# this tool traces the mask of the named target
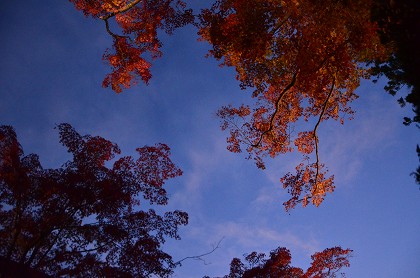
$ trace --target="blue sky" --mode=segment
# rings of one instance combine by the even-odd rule
[[[29,0],[24,3],[17,1],[2,1],[0,8],[1,61],[0,66],[0,123],[14,126],[25,151],[39,154],[44,167],[58,167],[70,157],[59,143],[55,125],[64,122],[70,123],[82,134],[99,135],[119,144],[124,154],[134,154],[134,148],[161,142],[171,146],[174,162],[185,171],[183,176],[168,182],[170,202],[166,210],[181,209],[190,213],[190,224],[181,229],[182,241],[168,241],[165,248],[176,260],[188,256],[205,253],[223,237],[219,250],[205,258],[206,264],[195,260],[186,261],[182,267],[176,270],[174,277],[195,277],[223,275],[228,273],[230,259],[252,251],[267,252],[282,245],[292,250],[293,264],[305,269],[309,267],[310,255],[325,248],[339,245],[354,250],[350,268],[346,270],[348,277],[420,277],[420,191],[410,174],[419,164],[414,148],[419,141],[418,128],[402,126],[402,117],[410,114],[410,109],[401,109],[394,98],[383,92],[382,85],[364,81],[358,91],[360,98],[352,105],[356,111],[355,119],[342,125],[335,122],[327,122],[320,126],[320,156],[335,176],[337,190],[318,208],[297,208],[288,215],[281,204],[289,198],[279,183],[280,177],[299,163],[300,157],[295,155],[281,156],[269,161],[266,171],[258,170],[251,161],[246,161],[243,156],[226,151],[225,134],[219,129],[219,121],[215,115],[218,108],[229,103],[238,104],[249,100],[249,93],[240,90],[232,69],[219,68],[216,61],[204,58],[209,45],[197,41],[196,30],[191,27],[180,29],[172,36],[162,35],[164,56],[155,62],[152,69],[153,76],[149,86],[139,85],[118,95],[101,87],[102,79],[109,70],[101,60],[103,51],[112,44],[102,23],[86,18],[67,1],[46,0],[42,1]],[[205,7],[207,1],[194,1],[194,8]]]

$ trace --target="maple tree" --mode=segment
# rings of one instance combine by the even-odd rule
[[[147,84],[151,77],[151,73],[150,69],[151,65],[150,59],[156,59],[162,55],[161,48],[162,44],[158,37],[158,31],[163,30],[169,34],[176,28],[183,26],[194,21],[191,9],[186,9],[185,3],[179,0],[96,0],[68,0],[74,4],[77,9],[82,11],[87,16],[105,21],[106,30],[113,37],[113,47],[105,52],[103,59],[112,67],[112,72],[107,75],[103,81],[103,87],[111,87],[114,91],[118,93],[122,92],[123,88],[128,88],[134,84],[141,80]],[[122,34],[112,31],[109,22],[113,17],[121,30]]]
[[[235,67],[242,88],[253,88],[254,104],[237,107],[227,106],[219,110],[223,130],[229,129],[228,149],[233,152],[247,151],[258,167],[264,168],[264,156],[274,157],[297,149],[305,158],[296,168],[296,174],[288,173],[280,180],[292,197],[284,204],[287,211],[301,202],[305,206],[310,203],[317,206],[322,203],[326,195],[334,190],[334,178],[320,160],[318,130],[320,123],[331,118],[343,122],[347,118],[351,119],[353,111],[349,105],[357,96],[354,91],[359,85],[361,78],[369,78],[371,74],[387,76],[390,80],[386,88],[393,95],[404,83],[413,86],[413,90],[405,99],[399,98],[401,104],[412,103],[416,114],[414,118],[405,117],[405,123],[418,122],[419,97],[416,78],[415,63],[411,58],[416,39],[415,17],[418,7],[413,0],[405,0],[397,5],[386,0],[332,0],[327,1],[267,0],[216,0],[211,9],[204,9],[199,16],[199,35],[213,46],[208,55],[222,61],[221,65]],[[195,24],[195,16],[182,0],[159,0],[70,0],[83,14],[105,21],[106,30],[114,39],[113,50],[107,50],[103,58],[112,66],[112,72],[104,78],[103,87],[110,87],[118,93],[136,83],[139,79],[147,84],[151,77],[151,62],[143,56],[148,53],[152,59],[162,56],[157,31],[162,28],[168,33],[187,24]],[[295,123],[302,119],[310,122],[312,118],[316,118],[312,128],[296,130]],[[115,19],[123,35],[119,35],[112,31],[109,22],[111,18]]]
[[[320,160],[318,130],[321,122],[329,119],[340,120],[351,119],[354,112],[349,104],[358,97],[355,92],[362,78],[369,78],[371,74],[393,76],[383,64],[392,65],[395,50],[387,44],[388,37],[383,35],[384,15],[378,16],[386,5],[378,0],[330,0],[326,1],[270,0],[217,0],[210,9],[204,9],[199,16],[199,36],[212,45],[209,55],[221,61],[221,65],[234,67],[242,89],[251,88],[254,102],[236,107],[228,105],[218,111],[223,130],[229,130],[228,149],[233,152],[248,152],[248,158],[255,160],[258,167],[265,169],[264,157],[269,156],[273,157],[296,150],[303,154],[303,162],[296,166],[296,173],[288,173],[279,180],[292,196],[284,204],[287,211],[299,204],[320,206],[327,193],[334,192],[334,177]],[[91,1],[87,0],[69,0],[86,15],[104,20],[108,32],[114,39],[113,52],[108,50],[103,57],[113,68],[112,73],[106,76],[103,85],[111,88],[118,93],[134,84],[137,76],[147,84],[150,78],[150,63],[142,57],[148,52],[155,59],[162,54],[160,50],[161,43],[157,36],[157,29],[165,29],[169,34],[177,27],[194,23],[195,17],[182,1],[122,0]],[[108,22],[114,16],[124,35],[118,35],[111,31]],[[313,124],[308,128],[297,128],[296,123],[302,119]],[[388,90],[395,91],[402,83],[391,80]],[[416,103],[417,93],[408,95],[406,101]],[[370,66],[374,61],[376,69]],[[406,117],[406,122],[413,121]]]
[[[115,157],[121,153],[117,145],[99,136],[81,135],[69,124],[59,124],[58,128],[61,142],[73,157],[57,169],[43,169],[37,155],[31,154],[25,156],[12,126],[0,126],[0,224],[0,256],[3,261],[10,261],[18,263],[29,269],[38,270],[49,275],[79,277],[149,277],[153,275],[168,278],[177,264],[170,255],[161,250],[166,238],[179,239],[178,228],[188,222],[187,212],[177,210],[160,214],[153,209],[152,205],[167,205],[168,199],[164,185],[166,180],[182,175],[182,171],[174,165],[170,158],[170,149],[164,144],[137,148],[138,159],[129,156]],[[112,167],[106,167],[112,162]]]
[[[344,267],[350,267],[349,258],[351,256],[352,250],[339,247],[327,248],[321,252],[317,252],[311,256],[312,262],[310,266],[305,273],[301,268],[291,266],[291,252],[287,248],[281,247],[271,251],[268,258],[266,258],[266,254],[254,252],[243,256],[245,257],[245,263],[238,258],[231,259],[230,268],[230,273],[222,278],[257,278],[283,277],[294,278],[318,278],[337,277],[337,273]]]
[[[200,34],[203,40],[207,41],[213,46],[208,55],[220,60],[222,66],[235,67],[242,89],[250,88],[252,92],[253,104],[244,104],[238,107],[229,105],[222,108],[217,112],[222,121],[222,130],[229,130],[228,149],[233,152],[247,151],[249,159],[254,159],[259,168],[265,168],[264,157],[268,156],[273,157],[296,150],[303,154],[303,161],[296,168],[296,173],[287,173],[281,180],[283,187],[288,189],[292,197],[284,204],[287,211],[300,203],[304,206],[310,203],[316,206],[320,205],[326,195],[334,190],[334,176],[328,175],[328,171],[320,160],[318,130],[321,122],[330,119],[338,120],[342,123],[354,114],[349,104],[358,97],[355,92],[362,78],[369,78],[369,72],[364,65],[373,60],[379,61],[388,57],[387,49],[382,46],[377,31],[377,25],[371,21],[371,1],[353,0],[348,1],[332,0],[323,1],[271,0],[246,1],[242,0],[219,0],[209,9],[203,10],[200,16]],[[295,125],[300,119],[309,123],[309,128]]]
[[[296,150],[303,154],[303,161],[296,168],[296,173],[288,173],[280,180],[292,197],[284,204],[287,211],[298,204],[319,206],[327,194],[334,191],[334,180],[320,159],[318,130],[322,122],[329,119],[344,121],[352,118],[351,102],[358,97],[355,92],[362,78],[383,74],[391,79],[387,89],[392,94],[404,84],[412,85],[415,89],[401,103],[412,103],[418,114],[418,86],[405,51],[406,37],[399,37],[400,13],[390,13],[392,23],[383,21],[384,17],[375,18],[379,1],[345,0],[308,1],[288,0],[217,0],[211,8],[203,10],[199,16],[199,36],[213,46],[208,55],[221,61],[221,65],[235,68],[241,88],[251,90],[253,103],[236,107],[229,105],[218,110],[223,130],[229,130],[228,149],[233,152],[248,152],[248,159],[254,159],[258,167],[264,169],[266,156],[274,157]],[[168,277],[177,263],[160,248],[167,237],[178,239],[177,228],[188,223],[186,212],[176,211],[160,216],[152,209],[139,211],[139,206],[145,202],[160,205],[168,203],[166,193],[162,186],[167,179],[180,175],[181,171],[169,160],[169,148],[163,144],[137,149],[141,158],[123,157],[115,160],[111,169],[105,166],[106,162],[111,162],[120,151],[118,146],[100,137],[81,136],[69,124],[58,125],[61,141],[73,155],[73,159],[58,169],[43,169],[36,155],[24,156],[12,127],[0,126],[0,214],[2,225],[0,229],[1,257],[53,275],[149,276]],[[158,31],[163,30],[170,34],[177,28],[194,22],[195,17],[182,0],[68,0],[87,16],[104,21],[106,30],[113,40],[112,48],[106,51],[103,58],[113,69],[104,79],[103,85],[119,93],[140,81],[147,84],[151,77],[151,61],[162,55]],[[342,267],[348,267],[351,250],[335,247],[313,254],[311,267],[305,272],[299,268],[290,266],[291,258],[290,251],[285,248],[274,249],[268,258],[255,252],[245,257],[247,265],[237,258],[232,260],[230,277],[334,277]],[[296,125],[301,120],[308,122],[309,128]],[[389,47],[390,41],[399,43],[399,48]],[[414,119],[406,119],[406,123],[418,122],[418,115]],[[370,69],[367,64],[376,62],[376,68]],[[399,75],[401,67],[408,75]],[[417,168],[416,177],[420,176]]]

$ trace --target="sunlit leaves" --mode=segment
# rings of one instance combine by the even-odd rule
[[[324,199],[327,193],[332,193],[334,189],[333,181],[335,176],[327,176],[328,171],[323,169],[325,165],[321,164],[311,163],[306,159],[303,163],[301,163],[296,167],[296,171],[294,174],[288,173],[283,177],[280,180],[284,187],[292,197],[288,201],[284,203],[285,209],[289,210],[295,207],[300,201],[304,207],[310,203],[316,206],[320,205]]]
[[[332,178],[327,176],[322,169],[323,165],[320,161],[317,131],[319,123],[328,119],[340,120],[342,124],[346,118],[351,118],[353,113],[349,104],[358,97],[354,91],[359,85],[360,79],[368,77],[367,71],[363,67],[366,62],[384,57],[386,53],[376,33],[376,25],[370,21],[371,2],[358,0],[348,1],[325,1],[263,0],[246,1],[238,0],[219,0],[209,9],[203,10],[200,16],[200,37],[212,45],[209,55],[221,61],[221,65],[235,67],[241,88],[252,88],[254,103],[238,107],[226,106],[219,110],[218,114],[222,121],[222,129],[231,131],[228,140],[228,150],[235,152],[248,151],[249,157],[256,161],[259,168],[264,168],[264,156],[274,157],[295,150],[316,161],[296,168],[296,174],[288,174],[281,180],[292,195],[291,199],[285,203],[287,209],[293,208],[298,201],[306,205],[311,198],[311,203],[318,206],[327,194],[334,190]],[[316,125],[305,127],[296,123],[303,121],[310,123],[315,121]]]
[[[350,267],[349,258],[352,252],[352,250],[339,247],[328,248],[321,252],[318,252],[311,256],[312,262],[310,268],[305,272],[300,268],[291,266],[291,254],[289,250],[283,247],[279,247],[278,249],[272,250],[267,258],[266,254],[262,253],[253,252],[247,255],[244,255],[245,259],[243,263],[239,258],[234,258],[231,262],[229,275],[225,275],[224,278],[253,278],[257,277],[264,278],[278,277],[299,278],[329,278],[337,277],[336,274],[344,267]]]
[[[321,278],[326,277],[337,277],[337,273],[342,267],[350,267],[349,258],[351,256],[352,250],[348,249],[343,249],[340,247],[334,247],[332,248],[328,248],[321,252],[318,252],[311,256],[312,262],[310,267],[305,274],[305,277]]]
[[[102,0],[98,1],[82,0],[70,0],[73,4],[87,16],[91,16],[95,18],[104,20],[106,25],[106,29],[113,39],[113,45],[111,50],[107,50],[102,58],[112,67],[112,72],[107,75],[103,82],[103,87],[110,87],[117,93],[129,88],[140,80],[147,84],[151,77],[150,66],[151,68],[151,60],[158,58],[162,55],[160,49],[162,44],[158,37],[158,30],[163,30],[170,34],[177,28],[193,22],[192,10],[186,9],[185,3],[179,0],[134,0],[130,1],[126,0]],[[112,31],[109,22],[113,17],[121,30]]]
[[[188,224],[188,214],[177,210],[160,215],[152,209],[141,210],[144,201],[154,204],[165,205],[168,199],[164,186],[166,181],[182,174],[181,170],[170,161],[170,149],[163,144],[138,148],[138,159],[128,156],[116,158],[121,152],[117,145],[99,136],[81,135],[69,124],[59,124],[58,128],[61,142],[72,155],[72,159],[57,169],[43,169],[36,155],[23,156],[23,151],[12,127],[0,126],[0,219],[2,224],[0,228],[0,256],[54,276],[68,276],[147,277],[151,276],[168,277],[172,272],[175,265],[170,255],[160,249],[166,238],[179,239],[178,226]],[[112,168],[106,167],[113,162]]]
[[[109,50],[104,54],[103,59],[109,63],[112,68],[112,72],[106,76],[103,82],[103,87],[110,87],[117,93],[121,93],[123,89],[127,89],[138,82],[137,78],[140,78],[146,85],[151,77],[150,68],[151,64],[141,57],[142,51],[128,42],[126,37],[115,37],[113,47],[116,53],[110,53]]]

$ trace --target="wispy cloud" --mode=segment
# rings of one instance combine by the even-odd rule
[[[360,172],[363,166],[370,157],[379,153],[378,150],[383,150],[393,145],[396,141],[397,136],[396,132],[399,123],[395,117],[397,107],[392,102],[381,99],[376,95],[366,97],[368,105],[359,108],[355,121],[345,123],[344,127],[331,125],[320,137],[321,160],[325,161],[331,172],[345,184],[351,182]],[[381,103],[380,107],[377,103]]]
[[[239,247],[250,252],[254,250],[259,251],[268,251],[279,246],[295,249],[308,254],[312,254],[318,250],[319,250],[320,243],[313,238],[301,238],[290,230],[277,231],[270,227],[263,225],[255,225],[255,223],[244,223],[231,221],[229,222],[219,223],[212,225],[204,226],[199,229],[195,229],[195,236],[199,235],[203,238],[207,238],[208,244],[214,242],[224,237],[224,241],[229,243],[230,248]]]
[[[185,207],[186,206],[190,209],[198,209],[204,188],[211,186],[211,181],[215,173],[219,172],[219,170],[227,167],[231,159],[230,155],[225,148],[224,142],[220,137],[214,136],[206,137],[206,142],[200,146],[196,145],[191,147],[188,151],[188,158],[190,166],[187,172],[184,173],[183,182],[183,189],[175,193],[171,201],[174,204],[181,204]]]

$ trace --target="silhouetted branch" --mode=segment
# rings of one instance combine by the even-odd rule
[[[321,113],[315,126],[313,131],[313,135],[315,140],[316,163],[316,167],[315,186],[315,192],[317,188],[317,183],[319,172],[319,148],[318,141],[317,130],[324,115],[327,107],[328,102],[331,96],[335,86],[335,75],[332,82],[331,88],[327,97],[324,102]]]
[[[198,255],[192,256],[188,256],[174,263],[176,265],[181,265],[181,261],[182,262],[189,259],[199,260],[204,262],[204,264],[207,264],[203,258],[201,258],[211,254],[216,251],[216,250],[220,248],[220,245],[224,238],[225,237],[222,237],[215,246],[213,246],[211,251]]]

